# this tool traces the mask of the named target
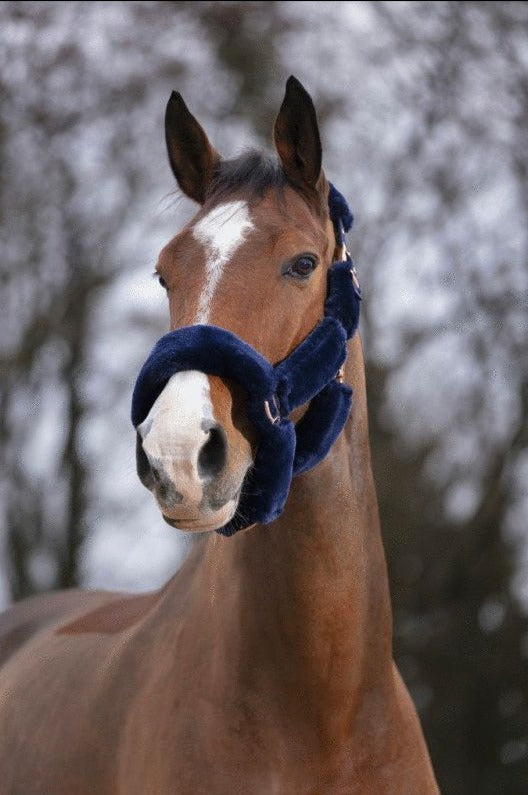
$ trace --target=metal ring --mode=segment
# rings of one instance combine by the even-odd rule
[[[336,245],[336,261],[347,261],[348,253],[345,242]]]
[[[277,400],[273,394],[272,399],[276,413],[275,416],[271,413],[270,403],[268,400],[264,401],[264,407],[266,415],[270,422],[274,425],[280,422],[281,417]]]

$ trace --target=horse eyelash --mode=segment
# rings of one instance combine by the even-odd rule
[[[167,289],[167,285],[166,282],[160,274],[156,271],[155,271],[151,273],[152,278],[156,279],[163,288],[163,289]]]

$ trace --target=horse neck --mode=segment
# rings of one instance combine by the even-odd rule
[[[247,692],[275,693],[280,704],[289,703],[289,714],[295,714],[295,701],[300,715],[309,707],[309,723],[314,725],[314,711],[324,721],[330,714],[332,722],[347,720],[342,708],[353,709],[365,692],[383,691],[391,680],[391,617],[385,561],[381,544],[375,491],[371,472],[363,360],[358,334],[350,344],[345,378],[354,388],[354,406],[346,429],[325,460],[310,472],[294,479],[286,508],[280,518],[270,525],[254,528],[226,540],[214,535],[207,542],[201,568],[203,611],[215,628],[219,677],[230,676]]]

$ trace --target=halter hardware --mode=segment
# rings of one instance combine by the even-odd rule
[[[264,409],[267,416],[272,425],[279,423],[281,419],[280,411],[277,399],[274,394],[271,399],[276,413],[273,415],[270,408],[270,400],[264,400]]]

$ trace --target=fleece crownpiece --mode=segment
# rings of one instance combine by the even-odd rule
[[[351,409],[352,389],[337,378],[346,358],[346,344],[358,327],[361,295],[348,254],[344,261],[335,262],[328,271],[328,289],[323,319],[285,359],[274,366],[251,346],[234,334],[222,328],[208,325],[186,326],[164,335],[157,343],[140,371],[132,397],[132,424],[137,428],[147,416],[152,406],[172,375],[180,371],[193,370],[237,381],[246,392],[248,416],[258,433],[259,439],[254,464],[246,477],[236,516],[216,532],[228,536],[255,523],[268,524],[281,514],[288,496],[292,477],[310,469],[325,457],[343,428]],[[344,232],[351,228],[352,216],[343,196],[331,185],[329,197],[330,214],[335,226],[338,244],[343,244]],[[296,426],[288,417],[294,409],[310,402],[309,408]]]

